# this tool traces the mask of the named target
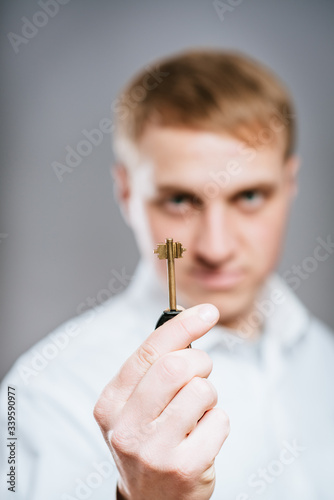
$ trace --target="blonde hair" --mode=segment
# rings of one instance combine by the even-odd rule
[[[114,142],[115,152],[122,156],[122,143],[137,144],[147,126],[153,124],[163,126],[178,127],[229,134],[255,148],[267,144],[278,137],[279,133],[284,133],[284,153],[285,159],[293,153],[295,145],[295,122],[294,108],[289,92],[277,77],[268,69],[260,63],[240,53],[214,50],[202,50],[182,53],[159,61],[153,66],[148,66],[134,77],[124,89],[113,105],[116,116]]]

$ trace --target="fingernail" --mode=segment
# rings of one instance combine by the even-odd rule
[[[219,314],[218,309],[214,306],[210,304],[205,304],[200,307],[198,313],[199,317],[204,321],[210,323],[217,320],[219,316]]]

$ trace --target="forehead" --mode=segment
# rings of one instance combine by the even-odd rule
[[[150,176],[157,188],[176,187],[199,190],[208,182],[218,178],[224,180],[227,188],[250,182],[268,182],[273,181],[281,175],[283,160],[281,145],[277,143],[257,149],[251,149],[237,139],[227,135],[223,135],[209,132],[165,127],[150,127],[144,133],[139,144],[139,169],[150,170]]]

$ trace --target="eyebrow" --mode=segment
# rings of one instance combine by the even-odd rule
[[[227,197],[233,197],[240,193],[253,190],[272,191],[276,186],[276,182],[267,180],[265,181],[257,180],[248,179],[250,180],[243,182],[245,183],[240,185],[232,187],[232,192],[226,192]],[[203,196],[203,192],[196,190],[192,189],[188,186],[182,186],[170,184],[166,185],[157,186],[157,193],[160,195],[168,195],[174,193],[178,193],[190,196],[194,196],[199,197]]]
[[[181,192],[185,194],[195,194],[195,191],[188,187],[170,185],[167,185],[163,186],[157,186],[157,191],[161,194],[167,194],[177,192]]]
[[[269,191],[275,188],[278,185],[273,181],[260,181],[252,180],[254,181],[245,182],[245,184],[236,187],[235,191],[238,192],[243,192],[253,190],[258,190]]]

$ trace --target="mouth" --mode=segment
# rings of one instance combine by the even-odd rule
[[[198,269],[194,268],[191,273],[192,278],[204,288],[210,290],[217,290],[226,291],[231,290],[235,288],[244,280],[245,276],[244,271],[238,270],[228,271],[222,270],[218,270]]]

